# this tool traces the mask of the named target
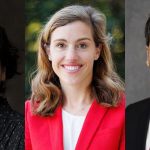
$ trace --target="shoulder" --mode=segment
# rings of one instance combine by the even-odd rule
[[[121,93],[120,96],[119,100],[116,106],[114,107],[117,109],[121,109],[125,110],[126,100],[126,98],[125,93]],[[113,108],[113,107],[112,106],[112,108]]]
[[[126,109],[126,114],[127,122],[136,122],[136,121],[140,119],[138,118],[143,118],[144,116],[148,116],[149,113],[150,115],[150,109],[149,111],[150,105],[150,98],[149,98],[142,100],[133,104],[130,104]]]
[[[53,116],[48,115],[50,116],[44,116],[37,114],[34,113],[32,109],[32,107],[31,100],[26,100],[25,105],[25,115],[26,119],[31,120],[45,120],[46,118],[46,121],[48,117],[49,119],[53,118],[57,116],[59,116],[59,115],[61,111],[61,106],[58,106]]]
[[[27,119],[30,115],[31,117],[32,112],[31,114],[31,105],[30,107],[31,103],[30,100],[27,100],[25,103],[25,116]]]
[[[118,105],[107,107],[105,108],[108,108],[109,112],[113,114],[122,115],[124,115],[125,111],[126,99],[125,95],[123,92],[120,96],[119,100],[117,104]]]
[[[121,93],[120,99],[120,103],[119,106],[125,107],[126,103],[126,98],[125,93]]]
[[[125,116],[125,106],[126,100],[125,95],[123,92],[120,96],[120,98],[118,104],[116,106],[106,107],[104,108],[107,109],[107,116],[109,116],[109,118],[118,118],[119,120],[119,118],[124,120]]]
[[[120,99],[117,105],[113,107],[110,107],[108,113],[108,115],[109,113],[111,117],[114,118],[115,118],[115,121],[117,119],[122,122],[124,122],[125,116],[125,106],[126,100],[125,95],[123,92],[120,96]]]
[[[31,100],[26,100],[25,105],[25,117],[28,118],[33,118],[33,117],[38,115],[33,114],[31,103]]]
[[[30,100],[27,100],[25,103],[25,111],[29,111],[31,108],[30,107],[31,103],[30,105]]]
[[[106,126],[110,128],[118,128],[119,130],[123,128],[124,127],[125,119],[125,94],[122,94],[120,97],[120,99],[118,105],[114,106],[108,107],[101,106],[99,111],[101,112],[105,112],[104,115],[103,120],[103,124],[105,127],[103,128],[106,128]],[[101,114],[103,113],[98,113]]]
[[[45,123],[45,118],[47,118],[33,113],[31,104],[31,100],[27,100],[25,103],[25,122],[26,126],[30,124],[30,126],[39,126],[42,121],[43,124],[43,120]]]
[[[142,111],[150,107],[150,98],[148,98],[143,100],[142,100],[133,104],[131,104],[127,107],[126,111],[127,109],[127,112],[132,111],[136,111],[134,112],[141,111]]]
[[[25,105],[26,107],[30,105],[30,100],[26,100]]]

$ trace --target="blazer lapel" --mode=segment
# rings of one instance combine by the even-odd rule
[[[97,103],[97,102],[95,99],[94,101],[90,108],[88,112],[85,120],[80,134],[77,142],[76,147],[75,149],[78,150],[84,150],[89,148],[87,147],[89,147],[98,128],[102,122],[105,115],[108,110],[108,108],[106,108]]]
[[[139,144],[140,149],[145,149],[147,134],[147,133],[149,125],[150,113],[149,109],[145,110],[145,111],[142,115],[139,120],[139,131],[136,131],[141,133],[139,133],[138,142],[140,145]]]
[[[49,119],[49,128],[50,140],[51,144],[50,142],[51,148],[49,149],[56,150],[63,150],[63,134],[62,119],[62,109],[60,105],[56,110],[55,114]]]

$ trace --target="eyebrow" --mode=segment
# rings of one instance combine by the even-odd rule
[[[80,38],[76,41],[78,42],[83,40],[87,40],[92,41],[90,38],[84,37],[82,38]],[[54,41],[54,42],[61,41],[67,42],[67,40],[65,39],[57,39],[55,40]]]

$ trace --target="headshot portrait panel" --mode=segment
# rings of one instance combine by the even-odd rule
[[[145,38],[145,26],[149,16],[150,16],[150,1],[148,0],[143,0],[142,2],[139,0],[135,0],[129,1],[131,0],[126,0],[126,5],[125,26],[125,32],[126,30],[125,39],[125,66],[126,74],[125,78],[126,86],[126,91],[127,105],[135,102],[139,101],[148,97],[150,97],[150,69],[148,68],[146,63],[147,59],[146,39]]]
[[[25,150],[46,150],[50,149],[55,150],[88,150],[86,149],[94,150],[98,149],[107,150],[125,150],[125,100],[124,77],[125,73],[124,66],[124,1],[80,1],[76,2],[72,1],[51,1],[47,0],[41,3],[30,0],[26,2],[26,14],[27,18],[26,25],[26,49],[27,53],[26,58],[26,94],[27,100],[25,104]],[[28,84],[28,78],[31,74],[30,84]]]
[[[141,150],[150,150],[150,10],[149,8],[150,4],[150,0],[143,0],[142,2],[139,0],[134,0],[132,1],[126,0],[126,45],[125,43],[126,51],[126,93],[127,97],[126,120],[126,150],[134,150],[132,149]]]
[[[1,0],[0,3],[0,150],[24,150],[24,100],[25,102],[24,95],[24,58],[25,60],[24,53],[24,25],[25,21],[24,14],[24,1],[12,0],[14,1]]]

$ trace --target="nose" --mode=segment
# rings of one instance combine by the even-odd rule
[[[69,46],[66,52],[65,57],[68,61],[69,60],[73,61],[78,59],[78,55],[76,50],[74,46]]]

